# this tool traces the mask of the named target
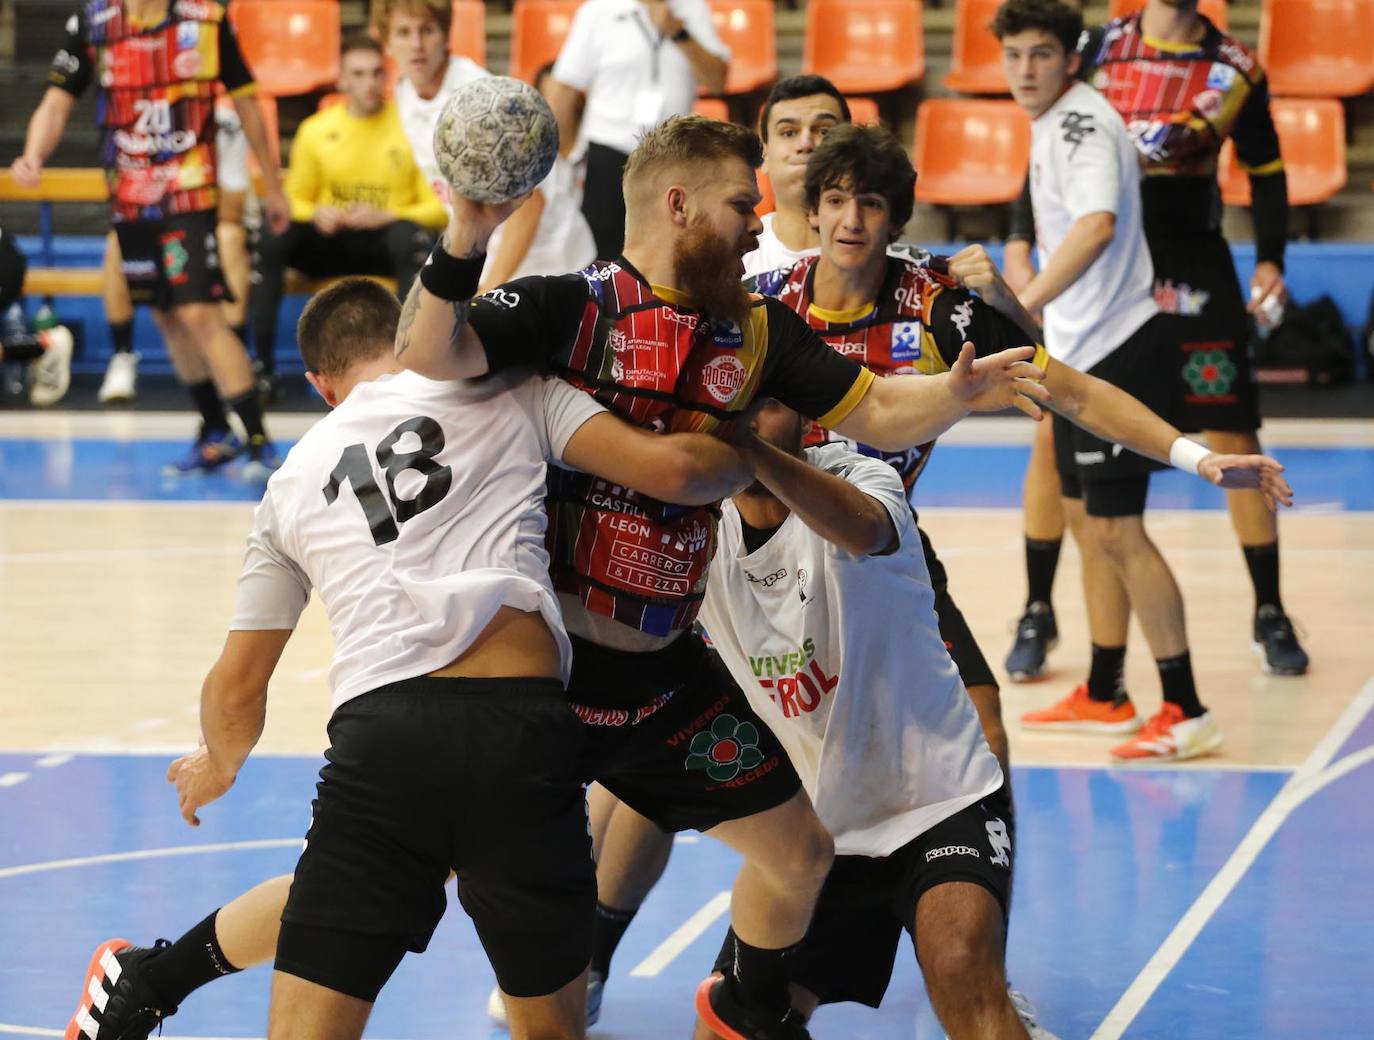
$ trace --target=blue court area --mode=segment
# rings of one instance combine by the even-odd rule
[[[193,831],[178,819],[163,756],[77,756],[64,760],[10,754],[0,762],[0,902],[12,954],[0,961],[0,1035],[56,1036],[75,1007],[89,951],[112,934],[143,942],[177,934],[249,886],[292,868],[305,826],[318,761],[301,757],[252,760],[229,795],[202,813],[203,827]],[[1018,857],[1009,960],[1014,983],[1034,998],[1044,1023],[1065,1038],[1088,1038],[1290,779],[1282,771],[1027,769],[1017,771]],[[1374,734],[1368,725],[1356,731],[1323,776],[1341,774],[1293,808],[1124,1031],[1130,1037],[1347,1037],[1367,1035],[1374,1016],[1370,939],[1374,926],[1366,866],[1374,855],[1374,833],[1351,808],[1374,799]],[[602,1019],[591,1035],[627,1039],[690,1036],[692,987],[708,970],[726,924],[722,915],[694,937],[682,934],[684,923],[730,886],[738,860],[710,839],[691,837],[677,844],[667,876],[636,919],[614,963]],[[408,958],[378,1003],[368,1035],[380,1038],[471,1038],[503,1035],[488,1023],[483,1007],[493,980],[467,919],[454,901],[427,954]],[[879,1011],[850,1005],[822,1009],[814,1021],[815,1036],[856,1040],[942,1036],[923,996],[910,947],[904,945],[887,1000]],[[164,1030],[168,1037],[262,1037],[270,977],[260,969],[213,983],[193,996]]]
[[[185,454],[193,425],[188,419],[188,440],[30,439],[0,439],[0,499],[44,500],[255,501],[261,492],[238,479],[239,464],[231,464],[222,475],[184,479],[163,477],[162,464]],[[939,444],[918,486],[916,505],[960,507],[1018,507],[1028,448],[1019,445]],[[1298,495],[1298,507],[1359,511],[1374,511],[1374,448],[1278,448],[1272,452],[1287,468]],[[1153,477],[1150,504],[1154,508],[1225,509],[1224,494],[1179,471],[1166,471]],[[979,475],[977,482],[967,480],[970,471]]]

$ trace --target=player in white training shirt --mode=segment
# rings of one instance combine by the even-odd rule
[[[1171,359],[1177,355],[1177,326],[1154,305],[1152,266],[1141,223],[1138,154],[1118,113],[1096,91],[1075,79],[1080,57],[1074,47],[1082,28],[1081,14],[1058,0],[1011,0],[1000,7],[992,28],[1003,45],[1003,61],[1014,98],[1033,117],[1030,183],[1041,261],[1040,272],[1019,295],[1028,310],[1045,312],[1046,345],[1051,356],[1122,388],[1166,420],[1178,413]],[[1111,751],[1118,761],[1173,760],[1207,754],[1219,747],[1222,735],[1196,693],[1179,586],[1142,523],[1151,472],[1162,465],[1055,417],[1054,440],[1066,516],[1083,558],[1085,598],[1095,661],[1088,680],[1055,705],[1023,716],[1024,727],[1056,730],[1139,734]],[[1160,673],[1164,704],[1143,728],[1120,678],[1130,614],[1138,617]],[[1206,449],[1182,440],[1169,461],[1195,470]]]
[[[269,1037],[359,1037],[376,995],[407,950],[423,951],[445,907],[444,882],[452,868],[460,873],[464,903],[512,1006],[514,1035],[581,1037],[594,890],[580,776],[581,724],[565,700],[571,650],[550,580],[544,542],[545,462],[588,465],[604,478],[690,505],[741,486],[749,469],[734,448],[701,434],[663,436],[631,428],[564,382],[516,372],[469,384],[436,383],[398,369],[392,350],[400,303],[376,282],[354,278],[320,293],[302,315],[299,337],[311,381],[335,410],[302,437],[270,484],[255,517],[228,640],[202,692],[203,747],[172,766],[185,819],[228,790],[262,729],[268,681],[313,587],[319,594],[335,634],[330,741],[307,842],[286,901],[281,884],[262,885],[165,948],[141,949],[114,939],[97,950],[69,1036],[100,1040],[144,1036],[198,984],[265,958],[275,938],[277,972]]]
[[[819,1003],[855,1000],[877,1007],[886,989],[902,928],[911,933],[932,1004],[950,1037],[1025,1037],[1027,1033],[1007,993],[1003,964],[1005,917],[1010,886],[1013,831],[1009,791],[936,623],[934,590],[903,482],[892,466],[838,443],[802,450],[803,424],[798,413],[769,402],[757,417],[758,440],[743,445],[755,463],[756,483],[724,506],[718,550],[701,617],[717,651],[755,709],[782,742],[836,845],[837,859],[819,899],[814,919],[793,965],[794,1006],[809,1015]],[[734,937],[727,936],[716,970],[728,971]],[[700,754],[711,754],[711,740],[698,737]],[[749,741],[738,733],[710,737]]]

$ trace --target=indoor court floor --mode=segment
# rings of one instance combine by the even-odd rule
[[[1055,596],[1063,638],[1046,681],[1003,689],[1016,769],[1018,864],[1009,949],[1010,978],[1062,1038],[1297,1038],[1374,1036],[1374,693],[1374,423],[1278,420],[1266,426],[1265,443],[1287,466],[1299,503],[1282,521],[1284,597],[1315,663],[1306,678],[1267,678],[1249,648],[1251,592],[1220,493],[1176,472],[1155,478],[1150,526],[1183,585],[1200,692],[1227,737],[1220,755],[1172,768],[1108,768],[1108,740],[1022,735],[1013,720],[1062,695],[1086,673],[1087,645],[1075,552],[1066,548]],[[234,788],[191,829],[180,821],[165,765],[196,742],[199,683],[221,646],[255,494],[230,475],[167,484],[158,466],[183,451],[193,429],[186,415],[41,413],[0,413],[0,914],[9,940],[0,964],[0,1036],[58,1037],[76,1004],[89,951],[113,934],[139,942],[174,936],[257,881],[290,870],[299,850],[324,739],[330,642],[322,611],[311,605],[277,672],[264,739]],[[922,519],[951,573],[951,588],[991,660],[1004,656],[1024,590],[1018,498],[1030,424],[997,419],[968,421],[942,441],[917,490]],[[680,835],[667,875],[629,931],[614,964],[595,1038],[687,1038],[693,989],[710,965],[725,927],[735,856],[708,838]],[[492,975],[456,901],[425,956],[409,957],[379,1000],[367,1035],[390,1040],[464,1040],[502,1035],[484,1016]],[[944,1036],[924,1000],[910,947],[904,946],[883,1008],[825,1007],[812,1022],[817,1038],[869,1040]],[[164,1028],[167,1038],[263,1037],[269,976],[260,968],[201,989]],[[1133,631],[1127,684],[1145,714],[1158,706],[1158,682],[1142,637]],[[314,416],[273,417],[278,436],[296,436]]]

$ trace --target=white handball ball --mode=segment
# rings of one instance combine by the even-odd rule
[[[434,131],[433,146],[439,170],[457,195],[481,204],[499,204],[530,192],[549,175],[560,147],[556,119],[541,93],[525,82],[507,77],[492,76],[475,80],[457,89],[445,103]]]

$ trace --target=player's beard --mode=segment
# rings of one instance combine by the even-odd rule
[[[687,296],[690,306],[716,321],[732,321],[742,324],[750,308],[750,297],[738,275],[741,244],[728,241],[716,233],[703,216],[697,215],[674,245],[673,254],[679,289]]]

